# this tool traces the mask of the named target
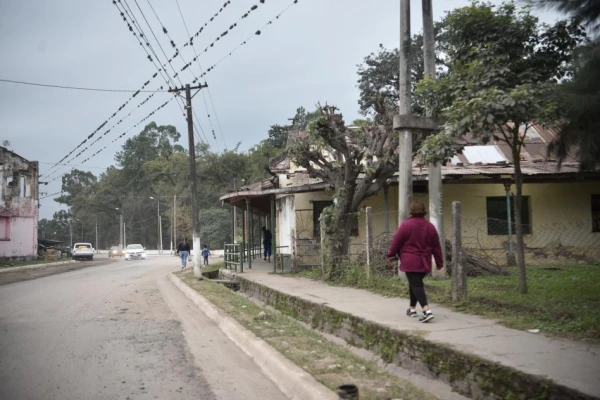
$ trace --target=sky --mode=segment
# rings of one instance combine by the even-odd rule
[[[180,75],[181,83],[189,83],[205,69],[223,59],[205,78],[210,88],[194,98],[193,107],[212,150],[219,151],[240,144],[240,149],[246,150],[266,138],[269,127],[274,124],[287,124],[299,105],[311,110],[318,102],[337,105],[348,122],[358,118],[357,65],[381,44],[390,49],[399,45],[399,0],[300,0],[295,4],[290,0],[233,0],[213,21],[209,21],[226,0],[178,0],[189,31],[193,34],[208,22],[206,28],[194,41],[200,64],[195,63]],[[111,0],[0,0],[0,78],[55,85],[137,90],[157,71],[136,39],[129,31]],[[40,174],[44,174],[108,118],[130,97],[131,93],[81,91],[18,85],[0,82],[0,141],[9,140],[13,151],[28,159],[40,161]],[[130,116],[70,164],[52,170],[62,174],[74,167],[98,174],[114,163],[114,156],[125,140],[144,129],[142,124],[114,143],[114,139],[171,97],[170,93],[157,93],[142,107],[136,107],[148,94],[141,93],[112,120],[102,132],[133,110]],[[141,8],[168,57],[174,52],[150,6],[151,4],[175,44],[181,46],[189,39],[175,0],[136,0],[127,0],[147,35],[151,35],[137,7]],[[187,147],[187,125],[181,109],[174,100],[146,121],[174,125],[182,135],[181,144]],[[469,0],[433,0],[434,18],[438,19],[449,10],[470,4]],[[260,6],[204,54],[203,49],[255,4]],[[41,199],[40,218],[51,218],[53,213],[62,207],[51,196]],[[421,30],[421,1],[411,0],[411,29],[414,34]],[[172,64],[177,71],[194,57],[194,51],[188,46]],[[60,178],[40,187],[40,198],[60,192]],[[535,12],[543,22],[551,23],[559,17],[555,12]],[[255,32],[291,4],[284,14],[262,30],[259,37]],[[153,90],[166,83],[157,76],[146,88]],[[105,150],[84,164],[79,163],[105,145]],[[163,63],[165,59],[151,36],[152,43]],[[247,43],[228,56],[231,51],[248,38]],[[212,136],[211,123],[217,139]]]

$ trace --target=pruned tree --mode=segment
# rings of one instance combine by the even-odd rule
[[[321,220],[325,230],[330,267],[329,278],[334,280],[340,271],[340,262],[347,253],[352,222],[352,218],[357,218],[357,213],[363,200],[378,193],[390,177],[397,171],[398,159],[396,152],[398,144],[398,137],[389,126],[363,126],[353,129],[346,127],[342,115],[336,112],[336,106],[318,106],[318,118],[310,124],[305,138],[290,145],[290,155],[294,163],[306,169],[310,176],[318,178],[332,186],[334,203],[323,212]]]
[[[584,39],[584,34],[577,21],[560,21],[553,26],[541,25],[528,9],[518,10],[513,3],[505,3],[497,8],[488,3],[475,3],[469,6],[455,10],[446,16],[448,29],[446,39],[457,44],[464,42],[464,46],[454,45],[455,51],[451,52],[450,74],[436,81],[427,79],[418,84],[417,93],[420,102],[445,120],[445,129],[438,140],[430,139],[424,143],[431,147],[420,151],[434,160],[438,154],[445,158],[449,154],[438,147],[450,146],[467,135],[484,143],[493,140],[504,142],[510,147],[514,166],[514,179],[516,194],[514,203],[517,261],[520,273],[519,288],[520,293],[527,293],[527,284],[524,254],[522,209],[523,198],[522,193],[523,177],[521,169],[521,151],[525,145],[528,130],[535,124],[554,124],[561,115],[555,95],[559,80],[569,79],[574,48]],[[471,40],[474,36],[479,38],[475,44]],[[446,134],[451,140],[443,139]]]

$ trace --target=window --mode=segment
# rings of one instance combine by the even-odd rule
[[[333,201],[313,201],[313,237],[320,237],[320,223],[319,219],[324,209],[329,206],[333,205]],[[358,218],[354,217],[352,221],[350,236],[359,236],[359,223]]]
[[[600,232],[600,195],[592,195],[591,200],[592,223],[592,232]]]
[[[2,216],[0,216],[0,240],[2,240],[6,241],[10,240],[10,217]]]
[[[503,197],[487,197],[486,200],[487,222],[487,227],[488,235],[508,235],[508,227],[506,203],[506,197],[502,196]],[[529,206],[529,196],[523,196],[523,200],[521,217],[523,226],[523,234],[531,234],[531,230]],[[510,208],[512,227],[512,233],[515,234],[516,228],[514,217],[514,198],[510,197]]]
[[[320,237],[321,235],[320,227],[320,223],[319,219],[321,214],[326,207],[333,205],[333,201],[313,201],[313,237]]]

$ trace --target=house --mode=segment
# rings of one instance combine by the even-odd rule
[[[521,158],[521,164],[524,177],[523,193],[524,199],[522,218],[525,232],[526,262],[532,264],[571,262],[591,263],[600,260],[600,170],[581,172],[576,161],[568,158],[559,170],[557,161],[546,159],[547,145],[556,135],[555,131],[537,125],[528,130]],[[452,219],[451,206],[454,201],[462,202],[462,228],[463,246],[501,264],[506,264],[506,253],[515,243],[513,201],[515,190],[513,181],[514,167],[510,149],[501,143],[490,142],[484,145],[467,142],[463,151],[442,168],[443,219],[446,238],[451,238]],[[272,215],[271,207],[275,206],[277,251],[308,265],[315,263],[314,259],[306,263],[302,261],[307,246],[317,247],[320,234],[319,217],[322,210],[332,202],[328,184],[310,177],[304,169],[294,165],[285,153],[271,162],[271,169],[277,176],[223,195],[221,199],[225,202],[245,209],[249,205],[252,213]],[[395,175],[384,190],[362,202],[361,207],[372,206],[374,243],[385,243],[398,227],[398,179]],[[413,198],[428,204],[427,167],[413,164]],[[359,254],[364,250],[365,234],[365,221],[360,215],[351,233],[352,239],[349,254]],[[512,225],[508,223],[507,207],[511,210]]]
[[[37,235],[38,219],[38,161],[29,161],[4,147],[0,147],[0,259],[33,259],[37,257],[37,251],[38,239]]]

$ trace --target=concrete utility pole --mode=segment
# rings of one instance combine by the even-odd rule
[[[428,167],[429,217],[430,222],[435,226],[439,236],[443,257],[445,261],[445,240],[443,218],[442,168],[440,163],[431,163]],[[432,4],[432,0],[422,0],[423,32],[423,43],[424,69],[425,77],[431,79],[436,79],[435,56],[435,43],[433,17]],[[435,266],[432,270],[432,276],[436,278],[442,278],[447,276],[447,272],[446,267],[439,271]],[[425,116],[432,117],[432,111],[427,108]]]
[[[199,225],[197,203],[197,189],[196,170],[195,149],[192,113],[192,100],[191,89],[198,89],[197,93],[208,85],[200,85],[192,87],[188,84],[186,84],[185,88],[179,88],[169,89],[169,92],[173,92],[177,93],[185,90],[186,96],[187,121],[188,129],[188,138],[190,165],[190,174],[192,182],[191,205],[192,211],[193,233],[193,246],[194,250],[193,265],[194,276],[201,281],[202,275],[200,264],[200,259],[201,245],[199,231]]]
[[[98,224],[97,219],[96,217],[95,226],[95,235],[96,249],[96,253],[99,253],[98,248]]]
[[[174,251],[173,245],[177,246],[176,225],[176,195],[174,195],[173,206],[173,214],[171,242],[171,254],[173,254],[173,249]]]
[[[400,43],[399,88],[399,117],[411,115],[411,85],[410,62],[411,31],[410,26],[410,0],[400,0]],[[406,126],[400,123],[400,118],[394,118],[394,129],[398,130],[400,135],[399,162],[399,201],[398,226],[409,217],[409,206],[413,198],[412,183],[412,131]]]

